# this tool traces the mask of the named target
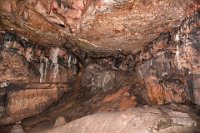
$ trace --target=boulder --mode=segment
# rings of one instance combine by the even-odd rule
[[[102,113],[98,113],[81,118],[66,124],[60,127],[55,128],[40,132],[43,133],[63,133],[61,132],[70,133],[81,133],[85,132],[90,133],[103,133],[101,132],[108,133],[112,132],[125,133],[167,133],[171,132],[176,133],[191,133],[198,132],[200,131],[198,123],[199,123],[200,118],[196,116],[192,116],[195,114],[187,111],[187,107],[177,107],[173,108],[163,107],[155,107],[143,106],[145,107],[141,107],[130,109],[126,111],[118,112]]]

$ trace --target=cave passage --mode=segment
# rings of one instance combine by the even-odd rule
[[[24,4],[23,1],[18,1],[21,8],[21,14],[24,20],[20,24],[13,22],[13,18],[8,15],[8,13],[18,9],[13,0],[10,8],[6,7],[6,1],[0,9],[5,12],[0,13],[0,104],[0,133],[55,133],[60,132],[79,133],[83,132],[92,133],[96,132],[103,133],[110,133],[118,131],[121,133],[141,133],[145,132],[152,133],[156,132],[161,133],[200,133],[200,127],[200,27],[200,18],[199,1],[188,9],[183,4],[179,7],[189,10],[186,17],[182,18],[182,11],[177,10],[173,17],[169,11],[169,17],[163,16],[167,22],[163,24],[158,23],[156,15],[160,18],[163,14],[160,9],[163,5],[163,12],[168,13],[168,8],[164,6],[165,0],[158,1],[149,3],[145,0],[142,2],[139,0],[132,3],[125,0],[114,1],[114,0],[93,1],[89,0],[78,0],[74,1],[54,0],[47,4],[50,7],[45,7],[45,4],[38,0]],[[140,21],[140,24],[131,28],[131,23],[121,23],[125,21],[118,20],[120,26],[116,24],[116,14],[121,18],[128,10],[133,14],[137,14],[136,10],[131,7],[140,8],[136,6],[141,6],[141,10],[145,12],[144,18],[140,13],[139,20],[148,21],[151,28],[147,27]],[[44,34],[35,27],[31,23],[34,17],[37,17],[38,12],[43,19],[37,19],[38,25],[40,21],[50,22],[52,31],[46,32]],[[150,6],[155,7],[155,18],[151,18],[144,9],[144,5],[150,11]],[[169,9],[173,11],[178,6],[170,0]],[[98,17],[98,21],[94,21],[96,13]],[[112,24],[116,29],[111,31]],[[179,4],[185,0],[177,0]],[[99,18],[105,17],[105,22]],[[135,35],[129,30],[135,30]],[[180,16],[174,21],[176,15]],[[129,19],[134,16],[128,15]],[[16,16],[15,20],[21,19]],[[69,36],[63,38],[64,34]],[[170,27],[170,30],[161,30],[166,29]],[[131,41],[135,46],[130,45]],[[170,20],[175,22],[170,24]],[[96,27],[91,28],[91,24]],[[141,47],[137,46],[141,42]],[[160,10],[161,14],[157,14]],[[153,30],[155,28],[158,32]],[[89,38],[87,41],[85,37]]]

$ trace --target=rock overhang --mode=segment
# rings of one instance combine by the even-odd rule
[[[179,0],[175,1],[171,0],[152,0],[148,1],[144,0],[136,0],[132,1],[122,0],[118,1],[110,0],[74,0],[76,1],[68,0],[47,0],[43,1],[39,0],[34,0],[16,1],[18,0],[6,1],[2,0],[0,8],[1,12],[0,15],[1,31],[14,31],[28,40],[41,45],[46,45],[63,47],[65,45],[70,42],[86,49],[92,49],[93,51],[104,50],[110,50],[109,52],[117,50],[132,51],[134,54],[141,50],[160,35],[160,33],[172,31],[174,28],[179,27],[182,21],[189,16],[193,14],[193,12],[199,8],[199,2],[194,0]]]

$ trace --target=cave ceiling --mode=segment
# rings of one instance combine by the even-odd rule
[[[191,0],[114,0],[0,0],[0,22],[1,34],[8,31],[15,32],[26,40],[39,45],[49,45],[55,47],[63,47],[64,45],[73,44],[78,46],[87,50],[89,49],[94,51],[103,50],[107,50],[111,51],[116,50],[130,51],[133,53],[140,51],[147,45],[155,39],[162,33],[170,32],[181,25],[181,21],[192,15],[195,10],[199,7],[199,1]]]

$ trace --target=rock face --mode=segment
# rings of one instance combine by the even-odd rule
[[[176,61],[176,45],[173,45],[173,42],[169,40],[172,36],[168,34],[164,34],[166,35],[161,36],[158,41],[150,46],[148,50],[141,53],[141,57],[143,61],[143,63],[142,63],[136,67],[136,72],[137,72],[140,79],[143,82],[137,85],[138,88],[142,86],[147,90],[143,90],[146,94],[147,95],[143,96],[146,101],[150,103],[159,104],[167,103],[172,102],[176,102],[178,103],[186,101],[190,96],[189,91],[193,88],[189,88],[187,85],[187,78],[188,78],[186,70],[182,70],[178,68]]]
[[[194,114],[188,112],[181,107],[175,110],[161,106],[161,105],[173,103],[180,104],[187,104],[195,108],[198,114],[200,103],[199,49],[200,39],[200,5],[199,0],[136,0],[132,1],[124,0],[36,0],[22,0],[24,1],[14,0],[6,1],[0,0],[0,119],[1,126],[22,121],[21,125],[26,132],[37,132],[45,128],[55,127],[55,129],[47,132],[59,132],[66,129],[72,132],[82,132],[82,130],[90,132],[100,131],[111,132],[117,131],[126,132],[133,130],[140,132],[189,132],[198,131],[199,121],[197,116],[193,119]],[[79,118],[97,112],[106,112],[101,114],[97,114],[83,118],[61,127],[56,127],[66,123]],[[124,111],[130,108],[144,105],[160,105],[159,107],[148,107],[133,109],[126,112],[116,112],[119,111]],[[92,122],[95,125],[84,128],[76,128],[81,126],[87,118],[89,126]],[[106,125],[102,129],[98,122]],[[114,118],[118,120],[111,125]],[[61,115],[64,119],[59,119]]]
[[[42,112],[54,103],[58,101],[62,95],[68,91],[70,87],[69,88],[67,84],[74,81],[76,77],[74,76],[78,70],[77,71],[76,65],[77,61],[74,60],[74,57],[59,48],[50,48],[41,46],[37,46],[33,45],[22,39],[20,40],[16,34],[12,33],[6,33],[0,42],[2,42],[0,52],[0,58],[1,64],[0,72],[2,76],[0,77],[1,101],[1,118],[0,123],[1,125],[13,123],[17,122],[25,118],[38,114]],[[73,69],[70,68],[73,67]]]
[[[198,127],[199,119],[195,119],[190,116],[195,114],[188,114],[186,109],[183,107],[178,107],[178,110],[170,109],[165,107],[155,108],[154,108],[146,106],[144,107],[143,107],[131,109],[127,111],[121,112],[103,113],[99,113],[81,118],[67,124],[63,126],[52,129],[45,131],[41,132],[44,133],[60,133],[64,132],[68,133],[81,133],[85,132],[90,133],[103,133],[101,132],[108,133],[112,132],[127,133],[167,133],[171,132],[176,133],[191,133],[198,132],[200,131]]]
[[[17,122],[21,120],[30,116],[38,114],[45,110],[46,108],[50,106],[54,103],[57,102],[64,92],[66,92],[68,88],[66,87],[68,86],[60,85],[51,85],[47,84],[37,85],[39,84],[34,85],[33,83],[22,88],[18,88],[17,86],[14,86],[14,89],[8,90],[6,90],[6,92],[4,96],[6,103],[4,106],[5,108],[5,112],[3,112],[3,115],[0,121],[0,124],[7,124]]]
[[[5,30],[12,30],[20,34],[38,44],[50,44],[54,46],[62,46],[62,44],[67,43],[66,39],[74,44],[77,42],[78,46],[83,46],[87,49],[93,46],[97,52],[99,48],[106,49],[117,49],[130,50],[135,53],[143,49],[148,43],[154,39],[156,39],[161,32],[166,32],[170,31],[174,28],[179,26],[181,21],[192,14],[195,9],[199,8],[198,1],[192,0],[151,0],[137,0],[133,1],[123,0],[116,1],[112,0],[74,0],[76,1],[68,0],[63,0],[59,1],[55,0],[41,0],[29,1],[31,0],[19,1],[15,0],[9,1],[5,1],[1,0],[0,7],[1,15],[1,28]]]
[[[56,47],[46,47],[38,45],[31,44],[25,40],[20,38],[13,33],[6,33],[5,35],[4,33],[3,43],[1,46],[1,74],[3,75],[0,80],[2,82],[6,81],[11,82],[16,82],[18,81],[27,83],[28,82],[58,82],[63,83],[67,82],[73,79],[69,79],[78,71],[77,65],[78,63],[76,59],[71,55],[64,50],[60,48]],[[74,69],[68,69],[69,67]]]

